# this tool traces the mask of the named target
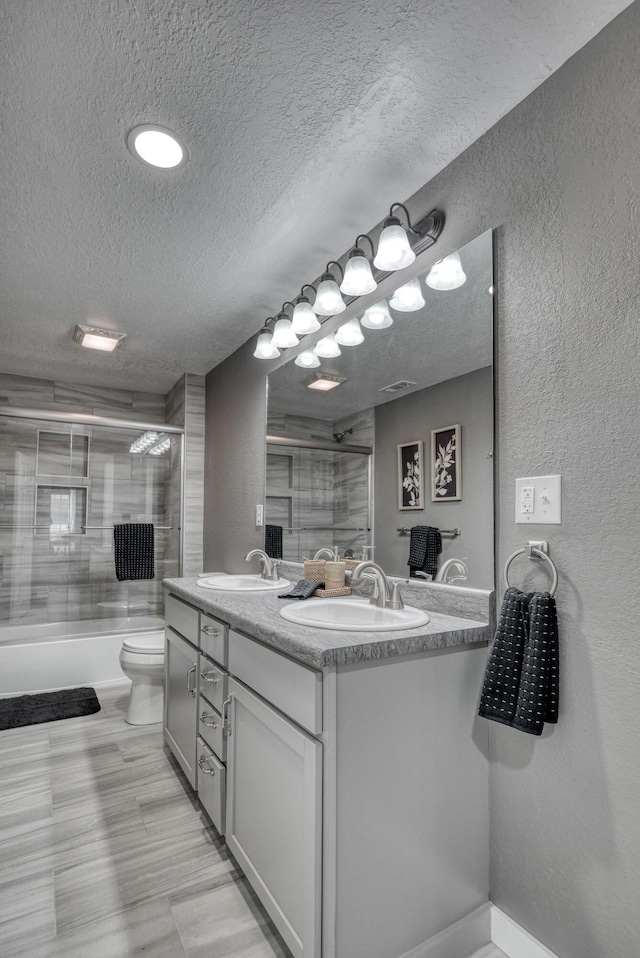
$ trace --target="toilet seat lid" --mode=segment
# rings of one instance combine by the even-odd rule
[[[164,654],[164,639],[163,635],[151,634],[141,634],[139,635],[133,635],[126,638],[123,643],[123,647],[131,651],[149,654],[155,653],[160,654]]]

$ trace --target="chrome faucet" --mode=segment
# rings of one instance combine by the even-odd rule
[[[404,607],[400,590],[400,582],[390,583],[383,569],[374,562],[367,560],[358,565],[353,571],[351,578],[351,583],[358,582],[364,574],[372,574],[375,581],[373,594],[369,603],[379,608],[387,608],[397,610],[403,609]]]
[[[275,561],[263,550],[257,548],[252,550],[244,557],[247,562],[255,556],[259,556],[262,567],[261,578],[270,581],[277,581],[279,578],[279,564]]]
[[[338,561],[339,557],[338,551],[337,547],[329,548],[331,547],[323,547],[317,551],[313,557],[313,560],[317,560],[322,558],[324,554],[328,555],[330,561]]]
[[[452,583],[456,581],[465,581],[467,577],[467,568],[462,560],[454,558],[449,558],[442,566],[437,573],[435,581],[445,583]],[[447,574],[451,569],[459,574],[447,578]]]

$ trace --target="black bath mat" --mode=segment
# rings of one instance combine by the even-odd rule
[[[100,710],[100,705],[94,689],[89,687],[82,687],[43,693],[22,695],[8,698],[0,699],[0,730],[3,730],[93,714]]]

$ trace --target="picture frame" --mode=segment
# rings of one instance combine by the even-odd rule
[[[424,483],[423,440],[402,443],[397,445],[398,461],[398,508],[402,511],[424,509]]]
[[[458,501],[462,500],[461,463],[461,424],[448,425],[431,431],[431,451],[430,460],[431,482],[431,502],[447,502]]]

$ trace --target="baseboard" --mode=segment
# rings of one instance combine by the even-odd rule
[[[481,906],[473,912],[451,925],[440,933],[402,955],[401,958],[459,958],[464,955],[471,955],[489,941],[490,931],[490,915],[489,904]]]
[[[557,956],[536,939],[528,932],[492,903],[490,910],[491,941],[506,954],[508,958],[557,958]]]

